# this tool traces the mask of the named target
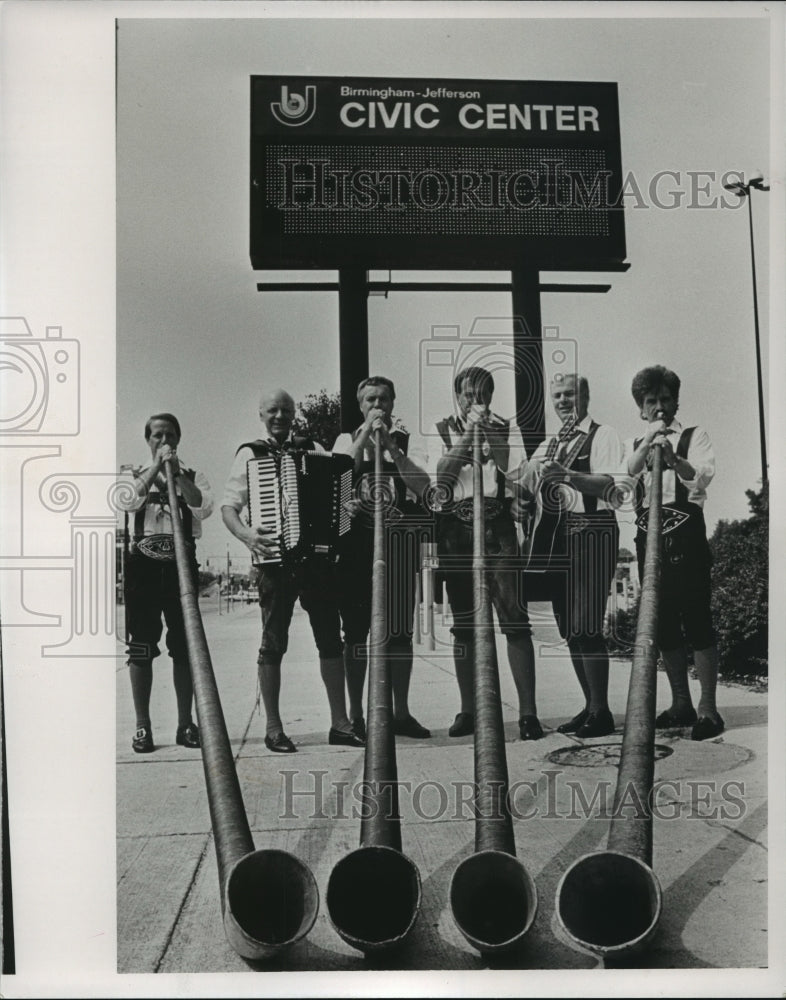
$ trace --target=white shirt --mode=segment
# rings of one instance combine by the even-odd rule
[[[691,480],[680,478],[688,492],[688,501],[703,507],[707,497],[706,491],[715,474],[715,459],[713,446],[707,431],[697,425],[693,431],[686,459],[693,468],[696,475]],[[673,503],[676,499],[676,472],[663,466],[662,477],[662,500],[664,504]],[[684,426],[675,418],[667,429],[672,447],[676,450]],[[643,477],[645,488],[644,506],[648,508],[651,479],[651,473],[646,468],[636,477],[630,477],[634,480]],[[627,473],[627,463],[634,453],[636,438],[629,438],[624,445],[624,465]]]
[[[154,502],[146,505],[142,533],[146,536],[157,534],[172,534],[172,525],[168,502],[168,493],[163,471],[156,479],[150,489],[127,500],[121,497],[118,500],[118,507],[129,512],[135,512],[144,506],[150,493],[159,493],[167,500],[166,507]],[[214,503],[210,484],[203,472],[195,471],[194,482],[201,492],[202,498],[201,507],[188,506],[192,514],[192,534],[195,539],[200,538],[202,533],[201,522],[212,513]],[[134,471],[134,477],[137,481],[142,474],[150,469],[154,463],[150,460]],[[178,454],[178,460],[183,470],[188,467]],[[179,488],[176,484],[178,496],[182,495]]]
[[[248,446],[243,446],[236,454],[232,464],[221,501],[221,507],[232,507],[239,513],[248,506],[248,488],[247,463],[255,458],[254,450]],[[276,451],[282,447],[273,439],[269,437],[264,439],[264,443],[269,443]],[[315,441],[313,451],[321,452],[325,450]],[[293,436],[291,432],[286,440],[291,441]]]
[[[605,474],[610,476],[617,482],[624,477],[626,469],[624,462],[622,441],[616,431],[608,425],[599,424],[591,442],[589,463],[591,474]],[[540,469],[554,435],[550,435],[542,442],[534,452],[522,482],[532,493],[536,492],[540,478]],[[565,483],[559,486],[565,497],[565,509],[580,512],[584,510],[583,495],[573,487]],[[577,426],[577,430],[589,435],[592,419],[588,413]],[[616,510],[615,506],[598,497],[597,510]],[[568,442],[568,451],[576,443],[574,438]],[[556,461],[560,461],[560,449],[558,449]]]
[[[526,461],[526,453],[518,424],[509,425],[507,442],[509,446],[508,473],[506,472],[505,497],[513,497],[513,488],[510,482],[518,480],[519,467]],[[485,497],[496,497],[498,490],[498,468],[487,440],[484,439],[482,446],[483,456],[483,488]],[[445,445],[436,424],[431,427],[429,438],[429,447],[426,467],[433,481],[437,483],[437,468],[440,460],[450,449]],[[453,485],[455,502],[473,497],[473,469],[472,462],[462,466]],[[458,433],[451,427],[447,428],[451,441],[451,447],[455,447],[466,426],[461,417],[454,417]]]

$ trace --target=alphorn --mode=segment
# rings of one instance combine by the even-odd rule
[[[480,429],[476,424],[473,434],[473,586],[475,615],[474,664],[475,732],[474,738],[475,811],[475,853],[462,861],[454,871],[450,888],[450,902],[454,921],[468,942],[483,954],[504,951],[519,942],[531,928],[537,912],[537,891],[533,880],[522,863],[517,859],[508,789],[508,778],[500,688],[485,551],[485,520]]]
[[[579,858],[562,876],[556,892],[556,915],[559,926],[573,944],[610,962],[644,950],[655,934],[662,910],[662,891],[652,867],[652,808],[657,668],[657,629],[661,563],[662,485],[662,445],[656,444],[652,450],[651,486],[644,568],[633,661],[629,684],[624,733],[607,849]],[[633,815],[623,815],[625,808],[635,810]]]
[[[251,960],[269,960],[306,935],[315,922],[319,903],[318,889],[312,872],[302,861],[285,851],[276,849],[255,850],[246,814],[197,599],[195,586],[178,506],[178,499],[171,465],[168,459],[165,466],[179,582],[180,597],[201,742],[204,773],[216,853],[224,928],[228,941],[241,957]]]
[[[367,742],[364,761],[364,777],[361,789],[361,819],[360,846],[340,860],[333,869],[328,882],[326,900],[330,919],[339,936],[351,946],[367,954],[392,949],[404,943],[419,914],[421,899],[421,881],[417,866],[403,853],[397,789],[397,771],[390,668],[387,656],[387,575],[384,522],[386,493],[381,478],[382,433],[375,431],[375,473],[372,495],[374,503],[374,534],[367,715]]]

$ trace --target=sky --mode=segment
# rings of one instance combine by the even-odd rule
[[[256,406],[263,387],[282,384],[298,400],[323,388],[338,391],[338,301],[335,292],[258,293],[258,280],[335,279],[335,272],[253,272],[248,256],[249,78],[252,74],[605,81],[618,84],[623,175],[631,178],[625,216],[629,269],[625,274],[559,275],[543,271],[542,279],[611,282],[609,294],[543,294],[543,327],[569,345],[590,385],[592,416],[615,427],[624,440],[641,427],[629,386],[636,370],[657,362],[677,371],[683,382],[680,418],[706,427],[717,449],[717,472],[705,513],[709,523],[748,515],[745,490],[758,487],[760,466],[750,250],[746,206],[720,186],[725,171],[767,170],[769,159],[769,42],[767,22],[759,18],[435,19],[276,20],[119,19],[117,37],[117,462],[140,461],[147,456],[142,432],[146,416],[157,410],[174,411],[183,425],[182,455],[205,471],[219,500],[235,448],[260,432]],[[396,293],[369,299],[370,368],[395,379],[398,413],[413,430],[452,410],[444,372],[424,371],[421,346],[437,325],[456,325],[466,337],[476,317],[509,317],[512,305],[506,293]],[[764,365],[768,372],[768,194],[756,192],[753,203]],[[219,510],[204,525],[203,558],[244,551],[222,525]],[[394,280],[481,278],[476,273],[393,272]],[[509,409],[513,381],[501,378],[496,404]],[[486,280],[506,280],[507,274],[485,273]]]

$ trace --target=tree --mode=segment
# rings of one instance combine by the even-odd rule
[[[768,489],[766,483],[760,491],[746,491],[752,516],[744,520],[720,521],[709,542],[713,558],[712,581],[712,601],[713,619],[718,638],[720,672],[725,675],[761,675],[768,673],[768,516],[769,510]]]
[[[312,438],[328,450],[332,447],[341,430],[340,397],[338,393],[330,394],[324,388],[315,394],[310,394],[297,407],[297,414],[293,425],[296,435]]]

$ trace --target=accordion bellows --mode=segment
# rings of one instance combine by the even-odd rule
[[[353,459],[347,455],[293,450],[249,460],[247,467],[249,520],[252,527],[263,526],[272,531],[278,543],[276,556],[264,558],[255,556],[253,561],[258,564],[297,562],[317,554],[332,559],[337,558],[339,541],[350,528],[351,519],[347,506],[352,494]]]

